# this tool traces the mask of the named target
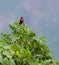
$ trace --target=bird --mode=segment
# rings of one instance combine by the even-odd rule
[[[24,17],[21,17],[19,23],[19,24],[23,24],[24,26]]]

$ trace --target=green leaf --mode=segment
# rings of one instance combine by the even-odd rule
[[[13,59],[9,59],[9,65],[16,65]]]
[[[9,58],[13,58],[12,57],[9,51],[8,50],[4,50],[3,52],[3,56],[4,55]]]
[[[33,58],[32,58],[28,60],[28,64],[31,65],[38,65],[38,61]]]

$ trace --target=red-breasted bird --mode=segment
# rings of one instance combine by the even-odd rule
[[[24,24],[24,17],[21,17],[19,23],[20,24]]]

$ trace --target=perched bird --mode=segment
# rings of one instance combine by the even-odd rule
[[[19,23],[20,24],[24,24],[24,17],[21,17]]]

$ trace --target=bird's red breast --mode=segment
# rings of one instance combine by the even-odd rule
[[[22,16],[20,19],[20,22],[24,22],[24,18]]]

